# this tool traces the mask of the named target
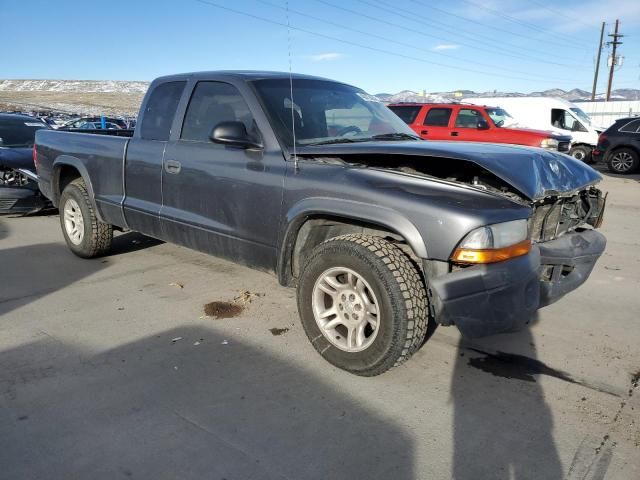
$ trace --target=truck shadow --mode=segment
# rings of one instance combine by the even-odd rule
[[[547,374],[544,364],[538,360],[530,329],[515,333],[471,341],[460,340],[452,379],[451,396],[454,407],[454,447],[452,464],[453,478],[457,480],[487,479],[498,480],[549,479],[562,479],[562,469],[553,436],[553,421],[551,411],[545,402],[544,393],[537,379],[539,374]]]
[[[132,232],[120,233],[114,233],[114,236],[111,248],[108,256],[115,256],[133,252],[159,245],[164,243],[163,241],[152,238],[136,232],[130,231]]]
[[[73,254],[64,243],[56,243],[36,244],[0,249],[0,258],[2,262],[2,274],[0,284],[0,315],[21,307],[44,296],[55,292],[108,267],[107,257],[129,253],[159,245],[164,242],[133,232],[128,232],[114,237],[111,251],[106,258],[82,259]],[[0,240],[9,236],[10,232],[7,223],[0,220]]]
[[[414,447],[409,432],[344,394],[312,372],[231,337],[228,342],[212,328],[186,327],[161,332],[96,355],[45,336],[41,340],[0,353],[0,398],[7,413],[0,417],[0,461],[5,479],[40,478],[75,478],[108,479],[118,478],[243,479],[414,479]],[[332,375],[350,376],[336,371]]]
[[[83,260],[72,254],[64,244],[52,243],[45,243],[0,249],[0,258],[2,262],[2,271],[0,283],[0,317],[6,313],[30,303],[42,297],[53,293],[103,269],[107,266],[98,259],[92,260]],[[5,227],[0,224],[0,231]]]

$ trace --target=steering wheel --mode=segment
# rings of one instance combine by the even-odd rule
[[[336,136],[340,136],[338,137],[344,136],[350,133],[356,133],[354,134],[360,133],[363,131],[358,127],[354,125],[350,125],[352,126],[347,126],[339,129],[336,133]]]
[[[504,124],[504,120],[497,120],[499,121],[495,122],[495,126],[498,127],[502,127]]]

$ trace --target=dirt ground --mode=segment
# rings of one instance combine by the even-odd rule
[[[50,110],[59,112],[116,115],[137,115],[144,93],[102,92],[83,93],[71,92],[29,91],[22,92],[9,91],[0,91],[0,110]]]
[[[279,286],[273,276],[132,233],[118,235],[111,256],[93,260],[75,258],[63,243],[57,215],[0,219],[0,477],[4,479],[140,478],[149,479],[443,479],[628,480],[640,478],[640,175],[621,177],[604,175],[603,189],[610,192],[603,233],[608,237],[608,248],[586,284],[557,303],[541,310],[537,322],[527,331],[470,342],[462,340],[454,327],[439,328],[425,346],[407,364],[374,378],[358,378],[329,366],[308,343],[297,317],[294,291]]]

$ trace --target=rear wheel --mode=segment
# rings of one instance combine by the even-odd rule
[[[611,153],[607,161],[607,165],[609,170],[614,173],[625,174],[635,171],[638,167],[640,160],[638,153],[634,150],[627,148],[620,148]]]
[[[352,234],[329,239],[314,249],[303,266],[297,293],[299,314],[306,334],[318,352],[333,365],[357,375],[374,376],[406,361],[422,344],[426,334],[428,318],[427,297],[423,281],[417,269],[406,254],[391,243],[379,237]]]
[[[113,236],[113,230],[112,226],[98,220],[85,185],[83,179],[76,179],[65,188],[61,196],[59,206],[61,227],[66,243],[73,253],[83,258],[91,258],[103,255],[110,249]]]
[[[592,152],[591,148],[582,145],[578,145],[571,148],[568,154],[578,160],[582,161],[586,163],[592,163]]]

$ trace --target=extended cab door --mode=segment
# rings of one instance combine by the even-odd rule
[[[186,109],[181,129],[173,133],[164,155],[162,223],[165,235],[169,241],[255,267],[275,270],[277,241],[283,189],[285,162],[280,151],[276,154],[213,143],[210,138],[213,127],[222,122],[242,122],[255,137],[261,136],[248,104],[235,86],[221,81],[200,81],[195,84]]]
[[[424,117],[418,119],[422,124],[417,132],[423,138],[431,140],[451,140],[449,125],[453,110],[452,107],[429,107],[425,108]]]
[[[160,220],[160,211],[162,204],[162,173],[163,157],[178,104],[187,81],[171,81],[153,86],[142,111],[142,120],[128,145],[125,166],[125,197],[123,206],[125,218],[129,228],[157,238],[164,238]]]

